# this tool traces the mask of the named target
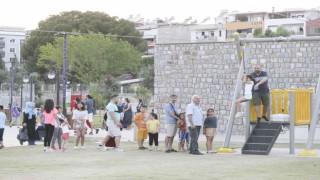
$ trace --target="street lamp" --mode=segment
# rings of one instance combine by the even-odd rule
[[[57,69],[57,76],[54,71],[50,70],[50,72],[48,74],[48,78],[51,80],[55,78],[55,77],[57,78],[56,81],[57,82],[56,85],[57,86],[56,89],[56,105],[59,105],[60,104],[59,100],[60,102],[60,89],[59,76],[59,72]]]
[[[30,80],[30,102],[34,101],[33,100],[33,74],[32,72],[29,76],[25,75],[23,78],[23,82],[26,83],[28,83]]]

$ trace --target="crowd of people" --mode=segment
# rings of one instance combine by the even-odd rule
[[[44,133],[44,151],[54,151],[60,149],[64,151],[68,150],[66,146],[72,126],[77,138],[73,150],[84,149],[85,137],[87,130],[91,130],[88,134],[92,134],[95,129],[98,134],[100,129],[96,129],[93,124],[93,101],[91,96],[87,95],[84,103],[80,99],[76,99],[76,103],[72,111],[72,125],[63,114],[61,105],[55,107],[53,99],[46,100],[40,114],[40,123],[37,130],[35,129],[37,113],[33,102],[28,102],[23,113],[23,129],[27,129],[28,141],[28,145],[35,145],[35,141],[39,139],[37,131],[42,125]],[[182,112],[178,113],[176,105],[177,95],[173,95],[169,96],[170,100],[165,107],[165,127],[166,131],[165,146],[165,153],[170,153],[189,150],[189,153],[195,155],[203,155],[199,149],[198,141],[201,131],[206,137],[206,153],[216,153],[213,149],[213,140],[216,135],[217,121],[218,121],[213,107],[206,110],[206,118],[203,117],[203,111],[200,105],[200,98],[197,94],[192,97],[191,103],[187,105],[186,112]],[[134,116],[129,98],[126,98],[122,101],[118,95],[111,95],[110,101],[106,107],[105,121],[105,125],[107,129],[107,134],[99,144],[98,148],[104,151],[107,150],[108,142],[113,141],[114,150],[118,152],[126,151],[120,146],[121,138],[121,130],[131,130],[134,124],[137,128],[136,136],[139,150],[153,150],[160,151],[159,142],[160,122],[157,115],[154,111],[148,112],[147,107],[140,98],[137,107],[137,112]],[[254,65],[254,72],[249,75],[244,74],[243,78],[243,82],[245,86],[244,95],[236,101],[237,105],[237,111],[236,118],[243,116],[241,109],[240,103],[246,101],[253,100],[256,112],[258,116],[257,123],[264,119],[268,121],[266,115],[269,102],[269,91],[267,73],[261,70],[261,65]],[[5,126],[6,116],[3,112],[3,106],[0,106],[0,148],[3,148],[3,134]],[[16,121],[19,128],[19,120],[20,113],[17,108],[12,107],[12,116],[17,118],[10,123],[10,128]],[[178,134],[179,138],[178,151],[173,148],[174,138]],[[149,147],[144,147],[144,142],[149,136]],[[264,106],[262,116],[259,109],[261,102]],[[23,138],[20,138],[20,143],[23,144]],[[57,140],[59,147],[54,146]],[[24,132],[21,129],[20,133]]]

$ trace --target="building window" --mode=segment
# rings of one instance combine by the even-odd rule
[[[10,43],[15,43],[15,39],[10,39]]]
[[[10,52],[13,53],[15,53],[15,48],[10,48]]]
[[[220,29],[219,33],[219,37],[223,36],[222,35],[222,31]]]
[[[16,61],[15,60],[15,58],[10,58],[10,62]]]

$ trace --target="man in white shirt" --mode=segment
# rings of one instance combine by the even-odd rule
[[[187,119],[187,125],[189,129],[191,139],[190,148],[190,154],[197,155],[202,155],[204,154],[200,152],[198,146],[198,140],[202,124],[203,124],[203,119],[202,110],[200,106],[200,98],[198,95],[194,95],[192,98],[192,103],[187,105],[186,115]]]

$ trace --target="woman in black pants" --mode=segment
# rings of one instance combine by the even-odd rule
[[[45,126],[45,130],[44,147],[44,151],[53,151],[50,149],[50,145],[53,134],[57,119],[57,114],[58,112],[56,108],[54,108],[54,101],[51,99],[47,99],[45,102],[44,106],[44,110],[43,115],[45,120],[44,122]]]
[[[23,126],[27,127],[28,132],[29,141],[28,139],[28,145],[35,145],[36,135],[36,127],[35,129],[36,123],[36,112],[34,108],[34,103],[32,102],[27,102],[26,104],[26,108],[24,113],[23,114]],[[20,142],[21,146],[23,143],[21,140]]]

